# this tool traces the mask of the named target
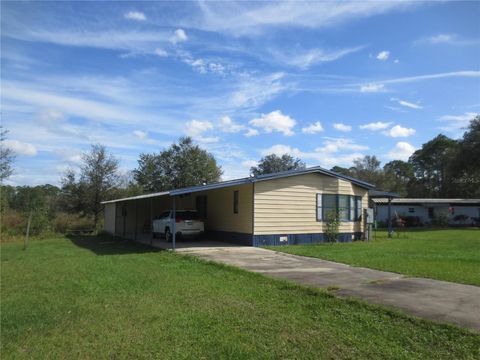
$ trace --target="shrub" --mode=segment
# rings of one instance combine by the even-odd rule
[[[331,243],[336,242],[338,238],[339,232],[340,220],[338,211],[331,210],[327,212],[326,217],[325,230],[326,240]]]
[[[454,216],[453,220],[456,222],[466,222],[469,218],[469,216],[464,214],[461,214]]]
[[[433,226],[442,227],[447,227],[449,224],[448,216],[443,214],[439,214],[441,215],[436,215],[432,220],[432,224]]]
[[[94,228],[94,221],[92,217],[85,216],[81,216],[77,214],[58,213],[54,220],[54,228],[56,232],[61,233],[65,233],[69,230],[73,230],[92,229]]]
[[[420,217],[416,216],[405,216],[401,218],[405,221],[406,228],[407,227],[416,227],[421,226],[423,225],[421,221]]]

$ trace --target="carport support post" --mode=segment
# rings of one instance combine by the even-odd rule
[[[150,201],[150,245],[153,245],[153,199],[151,196]]]
[[[177,197],[173,196],[173,208],[172,227],[172,250],[175,251],[176,245],[176,198]]]
[[[390,196],[388,199],[388,238],[391,238],[392,236],[392,227],[391,210],[391,203],[392,199]]]
[[[137,231],[138,225],[138,200],[134,200],[135,208],[135,225],[134,240],[137,241],[137,235],[138,229]]]

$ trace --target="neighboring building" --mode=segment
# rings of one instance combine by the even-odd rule
[[[422,225],[427,225],[435,221],[436,218],[443,217],[447,217],[450,225],[475,225],[480,217],[480,199],[442,199],[420,198],[396,198],[391,200],[391,211],[392,217],[400,216],[401,217],[417,217]],[[388,198],[375,198],[371,200],[375,204],[376,210],[376,221],[386,223],[388,219]]]
[[[256,246],[323,242],[324,238],[325,214],[330,210],[338,208],[341,216],[340,241],[348,241],[361,238],[364,232],[361,216],[363,209],[368,208],[368,190],[374,188],[370,184],[318,167],[270,174],[163,192],[103,202],[105,206],[105,231],[126,238],[137,239],[151,236],[151,224],[153,219],[166,210],[172,209],[174,200],[176,210],[196,209],[204,220],[207,234],[210,239]]]

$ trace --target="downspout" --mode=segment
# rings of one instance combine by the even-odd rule
[[[254,245],[255,219],[255,182],[252,182],[252,228],[251,243],[252,247]]]
[[[391,210],[391,203],[392,199],[390,196],[388,199],[388,238],[391,238],[392,236],[393,231],[392,227]]]
[[[172,250],[175,251],[176,247],[176,198],[177,197],[173,196],[173,208],[172,227]]]

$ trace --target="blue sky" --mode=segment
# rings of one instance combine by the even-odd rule
[[[480,2],[397,2],[259,2],[255,3],[189,2],[1,2],[1,95],[2,125],[9,130],[8,145],[16,151],[15,173],[7,182],[15,185],[48,183],[57,184],[66,168],[78,166],[82,154],[92,143],[103,143],[121,162],[122,173],[135,168],[139,153],[159,151],[186,134],[192,136],[196,142],[216,156],[224,171],[224,179],[247,176],[252,165],[267,153],[286,153],[302,158],[308,165],[349,166],[356,157],[375,154],[384,163],[394,159],[406,159],[414,150],[440,132],[458,139],[471,117],[480,112]]]

